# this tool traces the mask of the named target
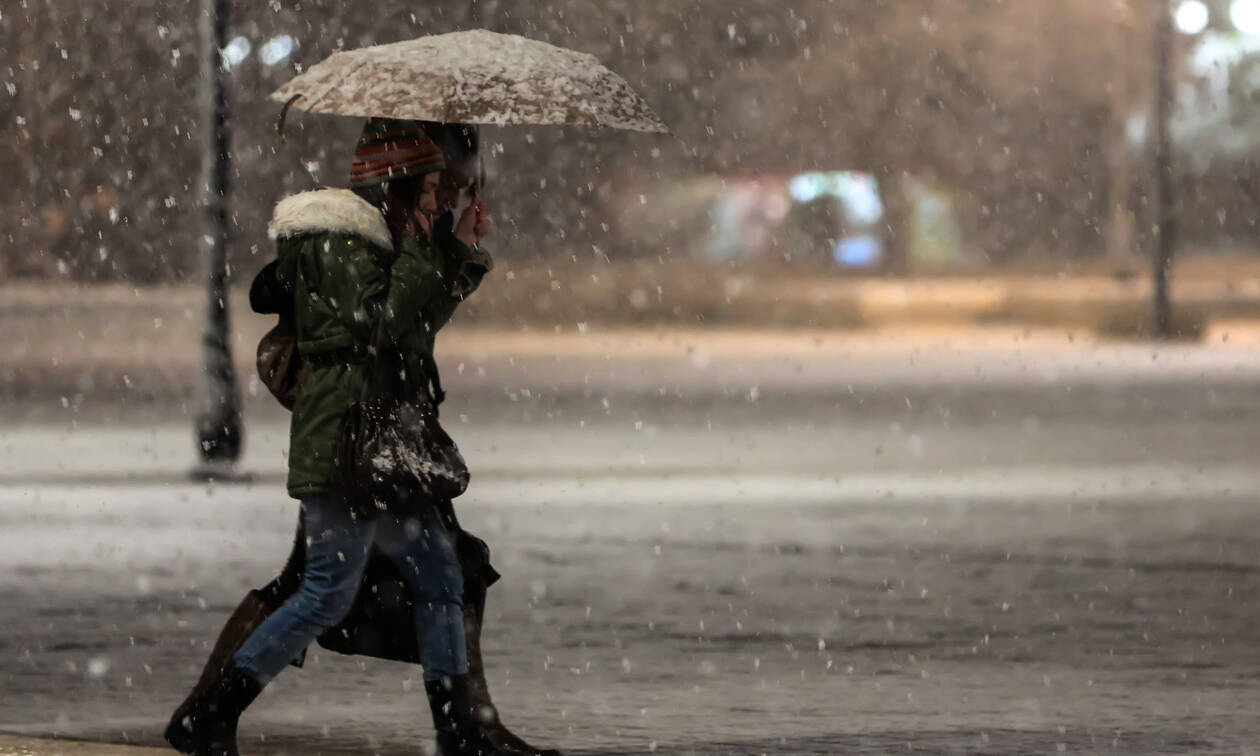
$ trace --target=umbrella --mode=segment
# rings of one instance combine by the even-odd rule
[[[421,37],[416,39],[336,53],[291,80],[271,95],[272,99],[307,112],[351,116],[502,125],[578,124],[651,132],[669,132],[661,120],[624,79],[601,64],[596,57],[519,36],[476,30]]]

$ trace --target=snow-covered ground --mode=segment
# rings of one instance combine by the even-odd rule
[[[922,490],[885,496],[841,490],[829,501],[813,493],[798,504],[781,495],[791,481],[751,481],[741,496],[734,480],[714,488],[731,496],[722,504],[693,494],[672,501],[662,485],[597,486],[585,502],[577,482],[542,479],[495,482],[474,492],[463,510],[467,525],[492,541],[505,580],[492,594],[489,642],[497,693],[510,722],[575,749],[608,752],[718,752],[835,753],[850,745],[875,754],[899,743],[934,752],[1042,752],[1062,743],[1072,752],[1178,753],[1237,752],[1260,735],[1253,713],[1260,696],[1260,651],[1254,635],[1260,559],[1255,540],[1260,513],[1242,496],[1149,496],[1137,491],[1068,494],[1060,486],[997,497],[988,481],[971,497],[962,475],[940,496]],[[151,742],[163,716],[192,678],[224,614],[248,586],[264,581],[285,554],[294,512],[268,488],[120,485],[107,487],[53,486],[0,491],[5,693],[0,730]],[[249,715],[247,736],[310,753],[300,743],[401,753],[426,731],[417,670],[317,653],[306,670],[288,672]]]
[[[1260,373],[1245,352],[1183,347],[1041,347],[1024,356],[974,346],[943,351],[882,348],[791,356],[781,347],[726,353],[710,345],[703,360],[620,355],[593,378],[555,379],[545,357],[500,364],[510,391],[470,372],[452,379],[447,419],[474,467],[474,486],[459,506],[466,525],[490,541],[505,580],[491,592],[487,642],[493,687],[507,721],[532,738],[578,753],[752,754],[926,753],[1256,753],[1259,740],[1260,472],[1252,458],[1260,443]],[[162,721],[193,679],[224,617],[246,589],[269,578],[286,554],[296,511],[281,491],[285,429],[275,413],[249,417],[251,485],[189,484],[190,432],[177,413],[148,410],[116,424],[80,416],[4,427],[0,444],[0,731],[156,744]],[[417,753],[430,737],[418,670],[315,652],[305,670],[286,672],[248,714],[242,728],[247,753]],[[716,370],[722,387],[686,372]]]

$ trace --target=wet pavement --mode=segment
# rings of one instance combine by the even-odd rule
[[[573,482],[518,481],[519,499],[478,494],[463,507],[466,524],[489,539],[506,578],[492,593],[487,644],[496,693],[507,719],[533,736],[591,753],[880,753],[891,747],[941,753],[1097,752],[1184,753],[1244,752],[1260,733],[1254,714],[1260,695],[1260,648],[1255,642],[1260,563],[1255,537],[1260,517],[1247,494],[1194,498],[1132,494],[969,496],[960,478],[947,496],[844,494],[798,504],[757,494],[764,481],[745,480],[747,496],[733,502],[669,501],[668,490],[601,491],[598,504],[580,502]],[[154,744],[164,714],[191,681],[221,621],[241,594],[277,569],[291,533],[292,509],[266,489],[165,486],[60,487],[1,492],[5,578],[0,583],[5,628],[0,673],[6,687],[0,731]],[[427,733],[418,670],[315,652],[307,669],[287,672],[250,713],[244,732],[251,752],[412,753]]]
[[[488,539],[505,580],[491,591],[486,642],[492,685],[506,721],[532,739],[578,754],[1100,753],[1259,754],[1260,472],[1252,458],[1260,440],[1260,394],[1251,367],[1197,352],[1155,351],[1170,369],[1140,369],[1152,356],[1134,348],[1123,358],[1079,358],[1052,376],[967,379],[964,366],[934,384],[929,376],[887,381],[801,378],[772,360],[743,374],[749,389],[702,393],[694,383],[655,398],[646,383],[550,396],[468,391],[448,413],[474,467],[474,486],[459,505],[466,526]],[[166,714],[192,682],[220,624],[245,590],[268,579],[287,553],[296,511],[281,491],[284,430],[273,414],[251,422],[250,485],[197,485],[184,481],[188,430],[180,421],[9,425],[0,435],[0,686],[0,733],[157,746]],[[246,754],[424,753],[431,737],[418,669],[345,657],[315,649],[306,668],[286,672],[245,716],[241,739]],[[68,743],[0,740],[0,753],[82,753]],[[852,375],[880,372],[864,362],[844,368]]]

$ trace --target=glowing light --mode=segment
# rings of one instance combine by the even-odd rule
[[[1260,0],[1234,0],[1230,8],[1230,19],[1233,24],[1240,32],[1250,35],[1260,34]]]
[[[242,36],[237,36],[229,42],[222,52],[222,59],[224,68],[229,70],[240,64],[249,54],[251,50],[251,44],[248,39]]]
[[[802,203],[807,203],[816,199],[824,193],[824,177],[818,174],[804,174],[794,177],[789,184],[789,192],[795,201]]]
[[[883,256],[883,245],[879,238],[870,234],[863,234],[840,240],[833,249],[833,257],[836,263],[843,267],[856,268],[871,267],[878,264]]]
[[[260,50],[260,59],[265,65],[272,66],[277,65],[287,59],[295,49],[295,41],[290,35],[280,35],[268,41]]]
[[[1210,20],[1210,12],[1206,4],[1200,0],[1184,0],[1177,8],[1175,12],[1175,23],[1181,32],[1188,35],[1197,35],[1206,29]]]

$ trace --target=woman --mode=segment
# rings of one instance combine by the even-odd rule
[[[420,663],[413,607],[396,566],[377,548],[373,548],[354,607],[344,620],[320,636],[320,645],[342,653],[365,655],[407,663]],[[534,747],[507,728],[497,713],[486,680],[480,643],[488,588],[500,577],[490,563],[487,544],[461,528],[448,501],[439,503],[449,532],[453,532],[463,577],[463,612],[470,698],[476,706],[483,735],[498,749],[514,756],[560,756],[559,751]],[[436,199],[439,216],[433,227],[436,246],[464,273],[463,296],[475,289],[482,275],[491,267],[490,257],[478,248],[468,257],[466,246],[454,239],[455,213],[484,182],[477,129],[471,125],[425,123],[422,128],[440,147],[446,160]],[[305,559],[305,538],[300,519],[293,548],[282,572],[268,584],[247,593],[223,627],[196,685],[170,717],[167,740],[179,739],[183,721],[195,701],[218,679],[221,670],[254,630],[299,589]],[[251,307],[260,314],[277,315],[293,329],[293,294],[276,279],[277,260],[265,267],[255,280],[250,292]],[[474,232],[479,241],[489,231],[490,215],[481,211]]]
[[[402,362],[403,389],[441,400],[431,359],[434,336],[486,270],[475,250],[482,205],[474,202],[457,220],[445,245],[454,255],[439,253],[432,242],[437,189],[445,162],[441,151],[415,123],[372,119],[363,130],[351,176],[351,190],[321,190],[290,197],[279,204],[270,229],[278,246],[276,278],[292,294],[299,352],[313,367],[294,408],[291,424],[288,492],[301,501],[301,526],[306,536],[299,588],[254,630],[166,737],[180,751],[195,755],[236,756],[236,721],[266,684],[303,653],[310,642],[342,620],[352,608],[373,543],[393,562],[409,589],[415,612],[416,641],[441,752],[446,756],[504,754],[484,738],[470,698],[462,603],[462,571],[450,536],[436,502],[408,502],[411,516],[357,517],[333,490],[334,461],[345,411],[364,392],[368,347],[378,323]]]

